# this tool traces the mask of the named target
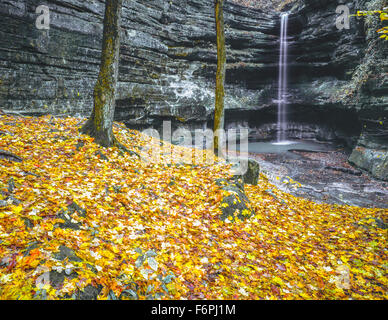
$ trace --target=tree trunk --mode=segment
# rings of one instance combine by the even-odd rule
[[[217,46],[217,69],[216,78],[215,101],[214,130],[214,152],[217,154],[222,146],[220,146],[220,137],[216,135],[217,130],[224,128],[224,87],[226,67],[226,59],[225,38],[224,19],[223,12],[223,8],[224,0],[215,0],[215,16],[216,24]]]
[[[122,8],[122,0],[106,0],[104,22],[103,32],[102,53],[99,75],[94,90],[94,106],[92,114],[80,131],[95,138],[95,142],[105,147],[109,147],[117,143],[113,134],[112,127],[114,118],[115,104],[116,87],[118,75],[119,61],[120,37],[121,12]]]

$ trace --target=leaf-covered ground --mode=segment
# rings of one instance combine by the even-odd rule
[[[147,162],[148,147],[162,144],[120,124],[114,126],[115,134],[124,145],[135,153],[123,153],[115,148],[103,149],[93,143],[93,139],[77,133],[84,120],[74,118],[60,119],[48,116],[35,118],[0,115],[0,149],[21,157],[23,161],[0,154],[0,299],[67,299],[81,298],[117,299],[148,298],[167,299],[387,299],[387,231],[382,228],[388,212],[383,209],[365,209],[318,204],[279,191],[262,176],[258,186],[244,186],[256,215],[246,221],[224,222],[219,218],[221,201],[227,194],[215,181],[232,177],[230,167],[220,160],[212,165],[200,163],[190,165],[170,154],[170,150],[184,150],[163,142],[161,162]],[[191,150],[198,156],[206,155],[203,151]]]

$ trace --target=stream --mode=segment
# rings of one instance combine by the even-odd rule
[[[268,177],[270,181],[284,191],[299,197],[303,197],[321,203],[326,203],[355,206],[369,208],[388,208],[388,183],[371,178],[368,174],[351,166],[347,161],[349,155],[342,147],[327,143],[321,143],[314,141],[290,141],[287,143],[281,144],[266,142],[253,142],[249,144],[249,157],[258,161],[261,167],[261,171]]]

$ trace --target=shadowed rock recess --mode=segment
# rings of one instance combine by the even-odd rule
[[[377,17],[352,18],[350,30],[337,30],[335,25],[337,1],[304,0],[289,4],[283,9],[289,11],[289,110],[287,136],[323,140],[340,140],[353,150],[349,162],[368,171],[376,178],[388,180],[388,80],[387,41],[379,41],[375,31],[381,24]],[[122,37],[119,82],[117,97],[116,118],[131,127],[141,129],[152,126],[159,129],[163,120],[173,120],[175,127],[201,128],[211,126],[214,101],[214,84],[216,64],[215,31],[212,6],[208,0],[136,0],[123,3]],[[0,108],[27,114],[52,114],[89,115],[93,104],[92,95],[99,68],[104,2],[69,0],[61,1],[9,0],[0,2]],[[226,2],[225,15],[227,45],[226,126],[249,125],[251,139],[266,140],[274,136],[276,128],[276,104],[279,33],[280,23],[278,12],[248,8]],[[50,31],[35,29],[36,7],[42,4],[48,5],[51,13]],[[353,13],[357,9],[380,9],[387,4],[380,0],[368,1],[345,1]]]

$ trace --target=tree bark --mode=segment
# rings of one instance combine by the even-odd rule
[[[94,90],[94,106],[91,116],[82,128],[81,132],[89,135],[95,138],[95,142],[105,147],[109,147],[117,143],[112,130],[114,117],[115,105],[116,87],[118,76],[119,60],[120,38],[120,31],[122,4],[122,0],[106,0],[103,32],[102,53],[99,75]]]
[[[213,145],[215,153],[218,153],[222,146],[220,146],[220,137],[216,135],[217,130],[224,129],[224,89],[226,66],[226,59],[225,36],[224,21],[223,10],[224,0],[215,0],[215,18],[216,24],[217,46],[217,69],[216,78],[215,101],[214,128],[214,141]]]

